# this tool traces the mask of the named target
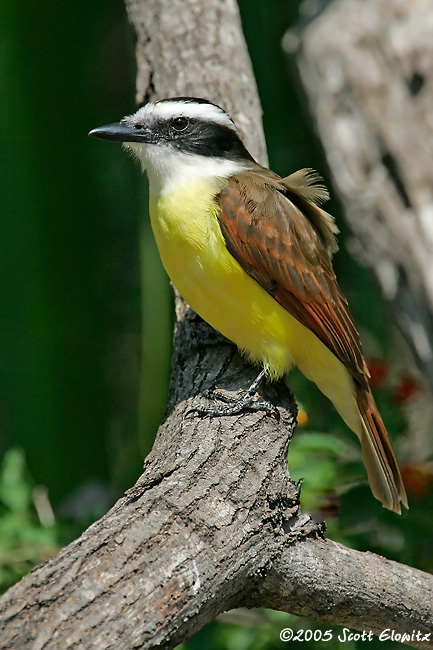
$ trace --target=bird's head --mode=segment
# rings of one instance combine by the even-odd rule
[[[146,104],[135,113],[124,118],[119,122],[94,129],[89,133],[92,137],[120,142],[135,155],[148,173],[151,181],[158,182],[161,187],[169,179],[183,175],[219,175],[224,177],[253,165],[254,160],[244,146],[232,119],[224,110],[215,104],[203,99],[188,97],[177,97]]]

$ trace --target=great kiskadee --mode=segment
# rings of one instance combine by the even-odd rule
[[[280,378],[295,365],[329,398],[344,421],[361,441],[363,458],[372,492],[384,507],[400,513],[400,501],[407,507],[404,485],[382,421],[369,386],[369,374],[363,357],[358,333],[334,274],[331,259],[337,248],[335,236],[337,231],[333,218],[319,207],[329,195],[315,171],[303,169],[283,178],[258,164],[245,148],[230,116],[218,106],[203,99],[180,97],[149,103],[117,123],[94,129],[90,135],[103,139],[121,142],[139,161],[149,177],[151,224],[164,267],[180,294],[201,317],[230,340],[254,362],[263,365],[259,377]],[[258,382],[248,392],[251,397]]]

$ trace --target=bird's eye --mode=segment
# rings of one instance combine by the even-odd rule
[[[171,125],[175,130],[179,132],[183,131],[188,127],[189,123],[187,118],[185,117],[177,117],[172,120]]]
[[[138,123],[135,123],[134,126],[134,128],[138,130],[139,129],[143,129],[143,125]]]

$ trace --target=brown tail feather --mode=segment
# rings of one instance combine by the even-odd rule
[[[407,509],[408,505],[406,493],[399,469],[388,438],[384,424],[377,409],[374,399],[370,391],[360,388],[357,392],[357,400],[363,424],[362,441],[363,460],[367,471],[369,483],[374,496],[387,508],[401,515],[400,500]]]

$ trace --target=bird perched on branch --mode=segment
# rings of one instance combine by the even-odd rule
[[[218,106],[203,99],[180,97],[149,103],[120,122],[95,129],[89,133],[94,137],[120,142],[136,156],[149,177],[151,223],[164,267],[180,294],[200,316],[234,343],[254,362],[262,365],[261,372],[244,397],[236,402],[211,409],[212,414],[224,415],[255,407],[254,392],[262,380],[280,378],[295,365],[329,398],[344,421],[361,441],[363,458],[372,492],[386,508],[400,513],[400,501],[407,507],[407,500],[401,476],[382,421],[369,386],[369,374],[363,357],[358,333],[332,268],[331,258],[337,247],[335,236],[337,231],[333,218],[319,206],[329,197],[319,177],[313,170],[299,170],[284,179],[258,164],[247,151],[230,116]]]

